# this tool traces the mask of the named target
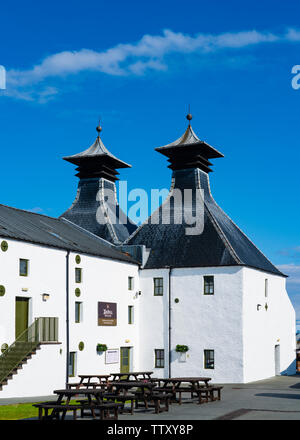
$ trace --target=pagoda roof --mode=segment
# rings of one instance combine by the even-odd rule
[[[114,168],[131,168],[131,166],[125,162],[120,160],[109,151],[105,146],[99,134],[94,143],[87,149],[81,152],[74,155],[69,156],[62,158],[65,160],[76,165],[81,165],[89,162],[93,159],[93,162],[101,162],[105,161],[110,163]]]
[[[180,150],[185,149],[192,151],[197,150],[201,154],[207,158],[217,158],[224,157],[224,155],[207,143],[199,138],[195,133],[190,124],[189,124],[183,135],[179,138],[173,142],[164,146],[158,147],[154,149],[168,157],[170,157],[170,155],[180,151]]]

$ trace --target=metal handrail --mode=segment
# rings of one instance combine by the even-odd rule
[[[32,351],[36,349],[39,344],[43,342],[58,342],[58,318],[54,317],[48,318],[43,317],[41,318],[36,318],[34,322],[18,336],[16,340],[6,349],[0,357],[0,383],[8,377],[18,366]]]

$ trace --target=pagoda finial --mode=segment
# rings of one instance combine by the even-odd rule
[[[97,128],[96,126],[96,130],[98,133],[98,138],[100,135],[101,130],[102,132],[102,128],[100,124],[100,118],[99,121]]]
[[[187,115],[186,118],[189,122],[189,126],[190,124],[191,119],[192,121],[192,114],[190,112],[190,104],[189,106],[189,110]]]

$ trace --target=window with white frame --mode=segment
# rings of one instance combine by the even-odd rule
[[[154,286],[154,296],[162,296],[163,294],[163,278],[161,277],[153,278]]]

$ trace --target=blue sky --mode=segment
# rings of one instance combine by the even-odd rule
[[[288,291],[300,319],[300,247],[299,226],[300,210],[299,175],[300,143],[299,139],[300,91],[292,88],[292,67],[300,63],[300,4],[293,0],[283,2],[278,0],[244,1],[154,1],[71,1],[47,1],[12,1],[1,5],[1,40],[0,63],[7,69],[7,90],[0,91],[1,175],[1,203],[54,216],[60,215],[74,200],[77,184],[73,166],[60,158],[87,149],[94,140],[99,116],[103,128],[102,139],[111,152],[132,165],[131,169],[121,171],[121,178],[128,181],[128,188],[169,188],[170,174],[165,158],[154,151],[155,147],[171,142],[182,134],[186,126],[185,116],[190,103],[193,116],[192,126],[199,137],[214,146],[226,156],[216,160],[211,178],[212,191],[217,202],[273,263],[289,274]]]

